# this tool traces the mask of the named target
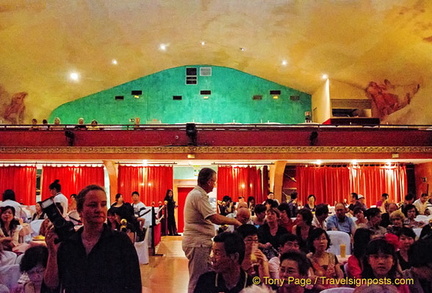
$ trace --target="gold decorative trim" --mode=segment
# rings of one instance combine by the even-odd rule
[[[151,146],[139,147],[132,147],[122,146],[120,147],[0,147],[0,154],[90,154],[122,154],[126,153],[131,154],[185,154],[194,153],[198,154],[209,153],[227,153],[225,154],[248,153],[254,154],[261,153],[275,154],[288,153],[432,153],[432,147],[426,146],[333,146],[165,146],[167,147],[159,146],[155,147]]]

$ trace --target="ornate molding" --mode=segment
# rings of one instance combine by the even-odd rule
[[[125,146],[117,147],[68,147],[0,147],[0,154],[90,154],[178,154],[184,154],[193,153],[200,154],[210,153],[243,154],[247,153],[256,154],[260,153],[271,154],[294,153],[388,153],[432,153],[432,147],[426,146],[157,146],[129,147]]]

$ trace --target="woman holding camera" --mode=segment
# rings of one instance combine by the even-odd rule
[[[107,216],[107,197],[103,188],[96,185],[90,185],[83,189],[77,196],[77,210],[83,222],[83,227],[70,237],[63,240],[60,244],[56,243],[57,234],[51,229],[46,236],[46,240],[49,251],[48,263],[44,277],[46,285],[52,289],[59,288],[65,293],[82,292],[141,292],[141,279],[138,259],[135,248],[129,238],[123,233],[111,230],[105,223]]]

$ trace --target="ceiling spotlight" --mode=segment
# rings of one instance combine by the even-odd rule
[[[206,42],[205,41],[201,41],[201,45],[204,46],[206,45]]]
[[[287,60],[284,60],[281,62],[282,66],[287,66],[288,64]]]
[[[78,73],[76,72],[71,72],[69,76],[71,80],[75,81],[79,81],[80,77]]]
[[[323,74],[322,77],[322,79],[328,79],[328,75],[327,74]]]
[[[115,59],[113,59],[112,62],[113,65],[117,65],[118,63],[119,62]]]
[[[241,47],[240,48],[239,47],[240,51],[245,51],[245,48]]]
[[[165,51],[167,50],[167,46],[169,45],[165,44],[160,44],[159,47],[160,50]]]

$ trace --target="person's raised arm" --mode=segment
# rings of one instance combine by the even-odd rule
[[[58,263],[57,259],[57,255],[59,244],[54,241],[59,238],[52,228],[47,233],[45,239],[47,245],[48,251],[48,259],[46,269],[44,275],[44,282],[49,288],[54,289],[58,288],[60,282],[59,279]]]

